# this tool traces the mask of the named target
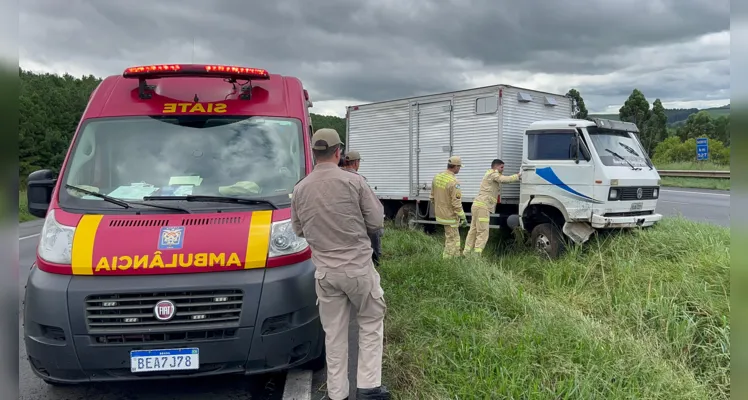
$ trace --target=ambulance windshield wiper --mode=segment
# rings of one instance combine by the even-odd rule
[[[636,167],[623,157],[617,153],[616,153],[611,150],[606,148],[605,151],[609,152],[610,153],[617,158],[618,158],[624,161],[634,170],[639,170],[642,168],[638,168]]]
[[[144,197],[144,200],[148,201],[153,200],[168,200],[179,201],[177,200],[192,202],[223,202],[228,203],[251,204],[265,204],[274,209],[278,209],[277,205],[268,200],[260,199],[254,199],[238,197],[203,195],[189,195],[185,196],[152,196]]]
[[[129,202],[99,193],[68,184],[64,186],[69,189],[75,190],[88,195],[99,198],[110,203],[120,206],[127,209],[133,209],[132,204],[147,206],[157,208],[170,210],[179,211],[183,213],[192,213],[188,210],[183,208],[178,207],[164,206],[152,204],[148,204],[137,202]]]

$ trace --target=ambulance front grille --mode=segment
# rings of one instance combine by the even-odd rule
[[[243,301],[243,291],[236,289],[223,289],[221,290],[129,293],[92,295],[87,297],[85,303],[87,328],[90,335],[120,335],[147,333],[166,333],[235,328],[239,327]],[[176,313],[169,321],[159,321],[155,315],[156,304],[163,300],[174,302]]]

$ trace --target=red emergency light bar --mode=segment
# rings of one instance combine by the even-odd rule
[[[127,68],[123,73],[123,78],[148,79],[155,79],[167,77],[185,76],[198,77],[210,77],[235,79],[258,80],[266,80],[270,79],[268,71],[264,69],[251,68],[235,66],[215,65],[187,64],[166,64],[162,65],[157,65],[139,66]]]

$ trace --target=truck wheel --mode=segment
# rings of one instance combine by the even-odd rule
[[[417,209],[415,204],[411,203],[406,203],[401,206],[397,212],[394,219],[397,228],[407,228],[413,230],[418,229],[418,224],[409,221],[417,219]]]
[[[531,235],[531,242],[536,251],[552,259],[556,259],[560,257],[565,250],[565,244],[563,235],[558,231],[552,223],[542,223],[533,228]]]

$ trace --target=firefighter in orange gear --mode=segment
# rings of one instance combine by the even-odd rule
[[[430,202],[433,204],[437,223],[443,225],[445,233],[445,245],[442,257],[447,258],[460,255],[460,240],[459,225],[467,226],[467,222],[466,215],[462,206],[462,195],[459,181],[455,176],[463,165],[459,156],[453,156],[449,158],[446,170],[438,174],[433,178],[430,196]]]
[[[491,168],[485,173],[480,186],[479,192],[474,201],[471,208],[471,222],[469,231],[467,236],[463,255],[467,255],[471,253],[477,254],[481,254],[489,238],[489,226],[490,214],[494,212],[502,183],[511,183],[519,181],[521,177],[521,173],[508,176],[502,175],[504,167],[504,162],[498,158],[492,161]]]

